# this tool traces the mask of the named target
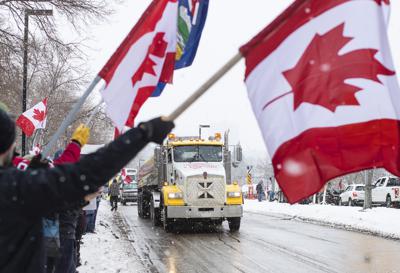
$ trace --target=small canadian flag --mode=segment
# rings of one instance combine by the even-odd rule
[[[128,176],[125,168],[123,168],[121,172],[121,176],[124,182],[124,183],[129,184],[132,182],[132,178],[129,176]]]
[[[44,100],[37,104],[36,105],[19,116],[16,122],[17,126],[19,126],[26,135],[27,136],[32,136],[35,130],[40,129],[45,129],[47,120],[47,98],[44,99]]]

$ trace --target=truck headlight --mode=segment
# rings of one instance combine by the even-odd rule
[[[237,198],[241,196],[241,193],[239,192],[228,192],[227,194],[228,198]]]
[[[168,198],[171,199],[183,199],[183,193],[181,192],[171,192],[173,193],[168,193]]]

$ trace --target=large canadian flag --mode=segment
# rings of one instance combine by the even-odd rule
[[[16,125],[20,127],[27,137],[28,136],[32,136],[35,130],[40,129],[45,129],[47,121],[47,98],[42,101],[36,105],[19,116],[16,122]]]
[[[273,163],[277,181],[291,204],[319,191],[328,180],[350,173],[376,167],[382,167],[394,174],[400,175],[400,159],[399,154],[400,134],[400,92],[388,43],[387,28],[389,9],[389,0],[366,0],[362,1],[340,0],[297,0],[271,24],[240,50],[246,59],[246,82],[249,97]]]
[[[108,115],[113,121],[118,129],[121,130],[126,126],[132,127],[139,110],[146,100],[151,96],[159,82],[171,83],[174,69],[177,40],[177,30],[178,4],[177,0],[154,0],[128,35],[118,49],[104,67],[98,75],[106,81],[106,87],[101,93],[106,106],[106,111]]]

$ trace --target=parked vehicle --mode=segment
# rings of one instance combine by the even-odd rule
[[[365,185],[361,184],[354,184],[348,186],[343,193],[340,194],[339,201],[339,206],[345,205],[352,206],[357,205],[361,205],[364,203],[365,193]]]
[[[333,189],[328,189],[326,192],[325,204],[337,205],[339,205],[340,197],[341,193],[343,193],[343,191],[341,190]],[[323,194],[324,194],[323,192],[318,195],[318,199],[319,203],[323,203]]]
[[[400,201],[400,179],[395,177],[381,177],[374,183],[372,191],[372,203],[375,204],[384,205],[387,207],[391,207],[395,204],[399,205]]]
[[[126,205],[127,202],[137,202],[138,196],[138,189],[137,182],[135,181],[128,184],[124,183],[123,183],[121,188],[120,191],[120,199],[122,205]]]

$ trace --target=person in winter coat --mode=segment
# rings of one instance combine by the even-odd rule
[[[115,210],[116,211],[118,207],[119,189],[119,184],[116,179],[113,179],[113,180],[109,188],[110,203],[111,205],[111,211]]]
[[[55,265],[55,273],[75,273],[77,265],[77,250],[76,231],[80,210],[84,203],[72,207],[69,209],[60,211],[59,215],[60,229],[60,246],[61,254]],[[81,148],[87,143],[90,136],[90,131],[88,127],[81,125],[77,129],[72,136],[72,140],[60,157],[55,160],[55,164],[76,163],[80,158]]]
[[[260,180],[256,187],[257,197],[259,202],[261,202],[263,200],[264,196],[265,192],[264,194],[264,187],[263,182],[264,181]]]
[[[51,218],[53,219],[57,219],[59,224],[59,242],[57,251],[54,250],[54,237],[50,241],[46,240],[47,259],[46,264],[46,273],[61,272],[76,272],[76,253],[75,244],[76,246],[75,230],[79,213],[79,208],[84,205],[83,201],[70,208],[62,210],[58,213],[54,213]],[[80,157],[81,147],[86,144],[90,136],[90,129],[84,125],[80,125],[73,133],[70,143],[63,152],[59,153],[58,157],[54,159],[52,166],[57,165],[77,162]],[[28,165],[30,169],[49,168],[50,166],[49,162],[35,158],[31,161],[25,158],[15,157],[12,163],[18,168],[22,170],[27,170],[26,165]],[[51,247],[48,246],[49,243]]]
[[[80,209],[79,212],[78,221],[75,233],[76,235],[76,266],[78,267],[81,265],[80,248],[82,241],[81,242],[84,233],[85,233],[87,223],[86,222],[86,217],[85,213],[83,209]]]
[[[163,121],[160,117],[141,124],[137,127],[129,130],[117,139],[98,151],[86,156],[77,163],[60,165],[50,169],[29,170],[22,172],[11,166],[15,148],[15,124],[4,110],[0,110],[0,250],[0,273],[44,273],[45,259],[43,245],[42,218],[66,206],[94,198],[98,189],[114,176],[117,172],[130,162],[141,149],[151,141],[161,144],[164,139],[174,126],[173,122]]]

